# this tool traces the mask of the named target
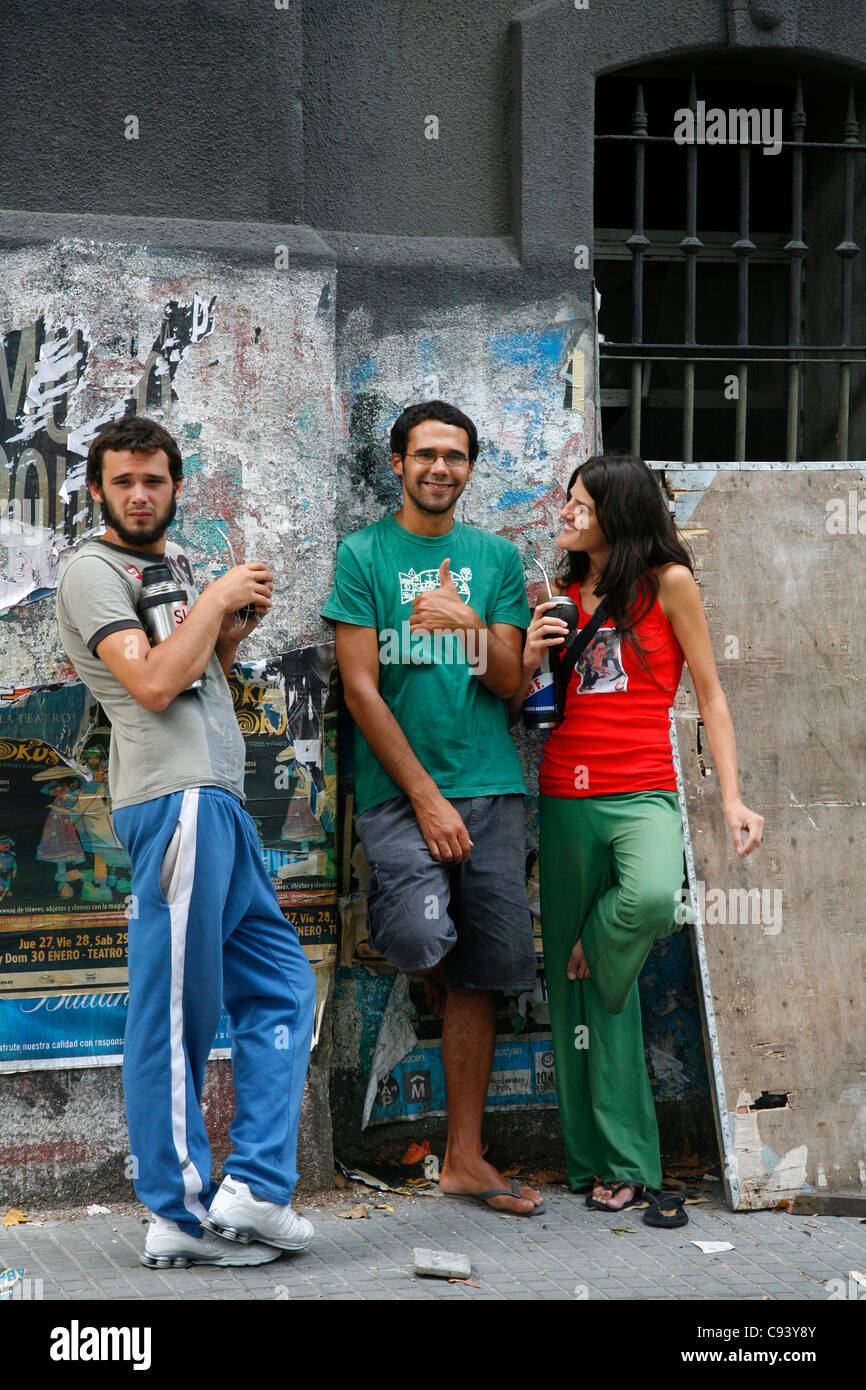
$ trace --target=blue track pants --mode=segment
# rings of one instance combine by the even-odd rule
[[[245,1182],[256,1196],[280,1204],[289,1202],[297,1180],[297,1129],[310,1048],[315,995],[314,975],[292,926],[285,920],[263,863],[255,825],[237,797],[217,787],[199,787],[116,810],[112,820],[132,862],[133,909],[129,925],[129,1005],[124,1044],[123,1079],[135,1189],[142,1203],[195,1236],[217,1188],[211,1177],[211,1156],[200,1104],[206,1064],[224,1002],[230,1023],[235,1104],[231,1150],[223,1171]]]

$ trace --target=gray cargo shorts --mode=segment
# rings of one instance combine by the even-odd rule
[[[464,821],[473,844],[469,860],[456,865],[435,860],[428,850],[409,799],[404,794],[359,815],[358,831],[372,871],[367,896],[369,938],[374,948],[399,969],[408,973],[431,969],[441,961],[447,985],[452,988],[523,991],[535,988],[536,958],[525,880],[524,796],[518,794],[449,799]]]

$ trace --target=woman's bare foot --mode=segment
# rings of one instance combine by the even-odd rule
[[[623,1186],[619,1192],[613,1194],[612,1189],[617,1183],[607,1183],[597,1182],[594,1186],[592,1192],[593,1199],[613,1211],[621,1210],[626,1204],[634,1200],[637,1190],[637,1185],[630,1184]]]
[[[568,980],[591,978],[590,970],[586,958],[581,940],[578,940],[571,952],[567,966],[566,972]]]

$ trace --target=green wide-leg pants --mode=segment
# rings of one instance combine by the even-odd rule
[[[679,929],[675,914],[683,881],[683,836],[678,797],[672,792],[658,790],[590,798],[540,797],[540,879],[545,968],[554,1045],[558,1098],[571,1188],[583,1187],[597,1177],[618,1182],[635,1180],[657,1189],[662,1181],[657,1123],[645,1058],[637,978],[654,940]],[[592,977],[588,980],[568,980],[566,971],[570,953],[580,937]]]

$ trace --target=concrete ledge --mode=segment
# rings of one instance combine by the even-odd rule
[[[231,257],[248,262],[273,264],[276,246],[287,246],[289,261],[334,264],[334,251],[313,229],[302,225],[261,222],[210,221],[193,219],[151,218],[102,214],[56,214],[0,209],[0,247],[12,248],[51,243],[67,239],[81,239],[103,244],[122,244],[177,251],[190,250]]]
[[[318,233],[328,244],[338,264],[347,266],[374,265],[384,268],[427,267],[479,271],[494,269],[519,270],[521,265],[516,242],[511,236],[470,238],[450,237],[420,237],[365,234],[323,229]]]
[[[247,263],[273,264],[276,246],[286,246],[290,263],[400,268],[425,267],[473,272],[522,270],[517,244],[512,237],[422,237],[361,234],[341,230],[315,229],[306,225],[248,221],[216,221],[102,214],[40,213],[6,208],[0,211],[0,248],[12,249],[75,239],[110,245],[122,244],[175,251],[196,251],[239,259]]]
[[[129,1146],[119,1066],[41,1071],[0,1074],[0,1208],[63,1207],[136,1200],[128,1163]],[[333,1177],[330,1112],[328,1106],[329,1041],[324,1043],[313,1054],[302,1108],[299,1138],[300,1190],[308,1191],[332,1187]],[[221,1059],[208,1062],[202,1105],[211,1146],[214,1176],[219,1176],[230,1145],[229,1132],[234,1113],[231,1061]]]

